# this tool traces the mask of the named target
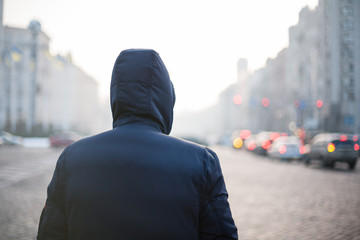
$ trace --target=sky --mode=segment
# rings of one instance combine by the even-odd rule
[[[4,24],[13,27],[27,28],[30,21],[34,19],[41,23],[43,31],[51,38],[50,51],[53,55],[71,53],[74,62],[98,82],[100,89],[100,96],[107,101],[113,65],[120,51],[130,48],[148,48],[156,50],[164,61],[174,85],[177,98],[175,106],[175,114],[201,110],[216,103],[219,95],[224,89],[237,80],[236,64],[239,58],[247,58],[250,72],[263,67],[267,59],[276,57],[277,53],[288,45],[288,28],[297,24],[299,11],[306,6],[314,8],[319,0],[217,0],[92,0],[4,0]]]

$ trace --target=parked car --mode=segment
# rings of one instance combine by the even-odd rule
[[[241,130],[237,130],[233,132],[231,138],[232,146],[236,149],[243,149],[245,145],[244,144],[245,141],[252,136],[251,131],[248,129],[243,129]]]
[[[349,165],[349,169],[353,170],[356,166],[358,155],[358,146],[354,143],[353,139],[349,139],[346,134],[334,133],[320,133],[313,138],[307,146],[307,151],[305,160],[305,164],[310,164],[312,160],[320,160],[323,167],[334,167],[335,162],[344,162]]]
[[[59,132],[50,136],[49,139],[51,148],[52,147],[65,147],[81,139],[82,137],[78,134],[74,132],[69,131],[67,132]]]
[[[271,146],[272,142],[278,138],[279,137],[284,135],[285,134],[281,133],[270,131],[263,131],[256,135],[256,139],[255,141],[256,145],[254,150],[253,151],[258,154],[261,155],[265,156],[267,155],[267,151]]]
[[[270,147],[267,151],[267,155],[272,158],[280,159],[285,160],[301,160],[305,151],[303,143],[299,137],[293,136],[282,136],[277,138],[277,139],[273,141]]]
[[[244,140],[244,145],[246,150],[250,151],[254,151],[254,150],[256,147],[256,135],[251,135],[251,136]]]
[[[354,134],[352,135],[348,135],[349,140],[352,140],[354,144],[354,149],[358,151],[358,157],[360,157],[360,138],[359,134]]]
[[[18,146],[22,146],[23,144],[23,138],[19,136],[13,135],[11,133],[4,131],[0,131],[0,145],[5,145]]]

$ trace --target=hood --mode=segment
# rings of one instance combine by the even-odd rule
[[[170,133],[172,127],[173,117],[173,109],[175,102],[175,94],[172,82],[170,80],[168,72],[158,53],[153,50],[135,49],[129,49],[121,52],[115,63],[112,74],[110,96],[113,119],[113,128],[132,123],[139,123],[151,126],[166,134]]]

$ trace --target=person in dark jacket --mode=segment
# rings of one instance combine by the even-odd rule
[[[67,147],[59,157],[53,177],[48,187],[46,203],[40,218],[38,240],[62,239],[77,240],[100,240],[123,239],[128,240],[147,239],[166,240],[177,239],[181,240],[204,239],[237,239],[237,229],[233,220],[227,199],[228,197],[218,157],[213,151],[205,147],[173,137],[168,136],[172,127],[175,98],[174,89],[165,66],[158,53],[152,50],[131,49],[121,52],[114,65],[111,83],[111,106],[113,118],[113,129],[109,131],[81,140]]]

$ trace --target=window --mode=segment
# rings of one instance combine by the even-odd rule
[[[354,65],[352,64],[349,65],[349,70],[350,72],[354,72]]]
[[[344,20],[342,21],[341,22],[341,29],[344,31],[352,31],[354,27],[353,24],[353,22],[349,20]]]
[[[354,78],[352,77],[345,77],[344,76],[343,81],[345,87],[353,88],[354,86]]]
[[[298,68],[298,72],[299,76],[303,76],[304,72],[304,68],[303,65],[299,65]]]
[[[350,91],[349,89],[348,96],[348,100],[350,101],[354,101],[355,99],[355,95],[353,91],[353,89],[351,89]]]
[[[301,32],[297,37],[297,42],[299,45],[303,43],[304,41],[304,36]]]
[[[353,16],[353,8],[349,6],[343,6],[341,9],[341,15],[344,16]]]
[[[345,58],[353,58],[354,56],[354,50],[353,52],[352,48],[345,44],[343,44],[341,50],[341,56]]]
[[[352,87],[353,89],[354,85],[355,82],[353,77],[351,77],[349,81],[349,87]]]
[[[341,67],[343,73],[348,73],[349,71],[349,64],[346,62],[342,62]]]
[[[353,102],[355,99],[355,95],[353,89],[349,89],[343,92],[343,100],[346,102]]]
[[[342,37],[342,41],[344,44],[353,45],[354,43],[354,39],[353,34],[347,33],[345,34],[343,34]]]

